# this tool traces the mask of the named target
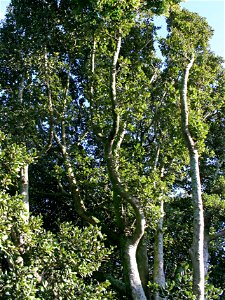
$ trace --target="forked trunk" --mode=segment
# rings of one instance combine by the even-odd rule
[[[121,203],[117,203],[116,207],[124,202],[126,205],[130,205],[135,217],[135,224],[134,228],[129,228],[129,237],[127,234],[123,233],[124,242],[122,242],[124,246],[124,276],[128,282],[133,300],[147,300],[141,280],[136,257],[138,246],[145,232],[145,217],[139,199],[129,193],[125,185],[120,181],[119,166],[119,159],[121,144],[122,144],[125,131],[125,125],[122,121],[118,113],[117,90],[116,82],[117,70],[117,66],[122,40],[121,32],[119,30],[116,40],[116,48],[113,57],[111,68],[111,81],[110,98],[111,102],[112,124],[111,131],[105,145],[105,156],[106,158],[109,176],[114,192],[114,199],[117,201],[122,201]],[[117,222],[119,225],[120,221],[117,216]],[[117,207],[115,212],[119,211]]]

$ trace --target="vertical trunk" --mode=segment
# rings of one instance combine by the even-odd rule
[[[181,94],[181,110],[182,132],[188,149],[190,160],[190,165],[192,188],[193,214],[193,242],[190,251],[192,261],[193,269],[193,292],[197,300],[204,300],[204,259],[203,255],[204,237],[204,229],[203,206],[201,194],[201,187],[199,165],[199,156],[193,139],[189,130],[189,111],[187,97],[187,86],[188,82],[189,72],[194,62],[194,55],[188,64],[184,73],[182,89]]]
[[[138,247],[144,235],[145,229],[145,219],[143,211],[139,203],[139,200],[129,194],[121,183],[117,172],[115,166],[115,162],[113,158],[110,153],[107,154],[107,150],[106,148],[107,160],[107,164],[109,172],[109,176],[116,193],[120,196],[123,201],[130,204],[132,208],[135,215],[135,227],[132,234],[129,237],[124,234],[123,233],[122,238],[121,245],[123,249],[123,255],[124,263],[123,261],[124,271],[124,276],[125,280],[128,285],[127,289],[130,293],[133,300],[147,300],[143,283],[142,279],[140,275],[140,270],[138,264],[137,251],[138,253]]]
[[[115,200],[121,202],[116,204],[120,210],[120,204],[123,202],[130,205],[135,215],[135,225],[134,229],[129,228],[129,237],[123,232],[124,258],[124,273],[125,271],[124,277],[127,278],[131,292],[131,296],[133,300],[147,300],[141,280],[138,268],[137,259],[137,248],[144,234],[145,228],[145,218],[139,199],[130,194],[121,182],[118,170],[119,162],[119,154],[124,134],[124,126],[121,121],[120,116],[117,111],[118,104],[117,100],[116,79],[117,70],[116,69],[121,46],[121,33],[118,31],[117,44],[113,57],[111,69],[111,87],[110,91],[111,101],[112,119],[113,123],[111,129],[108,139],[105,145],[105,157],[107,162],[108,172],[113,188]]]
[[[20,170],[20,192],[23,197],[24,209],[24,213],[23,211],[22,216],[25,222],[28,222],[29,218],[29,185],[28,168],[28,164],[26,163]],[[25,82],[23,75],[21,74],[19,81],[18,96],[18,100],[21,105],[23,105],[23,98],[24,84],[24,80]],[[23,145],[24,144],[25,146],[26,142],[22,136]]]
[[[160,287],[158,288],[164,289],[165,287],[165,283],[164,262],[164,255],[163,242],[164,244],[163,237],[163,231],[164,211],[164,203],[163,199],[161,199],[160,206],[160,217],[158,222],[155,236],[154,247],[154,262],[153,277],[154,283],[155,283]],[[160,147],[159,145],[156,154],[156,156],[154,166],[154,167],[155,172],[158,164],[158,163],[160,151]],[[165,297],[161,297],[159,293],[160,292],[155,292],[154,297],[155,300],[158,300],[165,299]],[[161,171],[161,178],[163,178],[164,172],[164,168],[162,168]],[[156,183],[154,183],[154,186],[156,186]]]
[[[125,247],[125,262],[127,266],[128,275],[130,287],[131,289],[132,299],[135,300],[147,300],[142,284],[141,279],[139,273],[136,256],[138,243],[133,243],[132,241],[128,240]]]
[[[164,260],[163,241],[163,229],[164,209],[164,203],[162,199],[161,201],[161,208],[160,210],[161,214],[160,218],[158,222],[157,229],[155,237],[154,250],[154,271],[153,275],[154,283],[158,284],[160,288],[164,289],[165,287],[165,281],[164,264]],[[165,297],[161,297],[157,291],[154,296],[154,299],[157,300],[165,299]]]
[[[24,221],[25,224],[28,224],[29,220],[29,185],[28,168],[28,164],[25,164],[20,170],[20,183],[21,187],[20,188],[20,192],[23,197],[24,210],[20,212],[21,216]],[[19,234],[19,250],[20,254],[17,258],[17,263],[23,264],[23,258],[22,254],[23,254],[25,250],[24,250],[26,234],[27,233],[23,232]]]
[[[21,184],[21,190],[20,192],[22,196],[23,194],[23,200],[25,211],[23,214],[23,217],[26,222],[28,222],[29,216],[29,185],[28,168],[28,164],[26,164],[21,168],[20,172]]]
[[[148,285],[149,279],[149,270],[148,257],[147,250],[146,235],[144,235],[140,241],[137,250],[136,257],[138,266],[138,270],[140,275],[140,277],[147,299],[150,299],[150,290],[147,285]]]
[[[143,283],[141,278],[138,264],[137,253],[138,247],[144,235],[145,227],[145,219],[143,211],[139,203],[138,199],[130,195],[129,192],[125,191],[124,186],[120,182],[118,173],[115,170],[115,164],[114,160],[109,153],[107,161],[110,179],[118,195],[126,202],[130,204],[134,212],[135,216],[135,227],[132,234],[128,237],[123,234],[123,240],[121,244],[123,244],[124,274],[125,279],[128,286],[128,290],[130,290],[130,293],[133,300],[147,300]]]
[[[196,149],[190,158],[192,160],[190,161],[192,185],[193,212],[194,213],[193,224],[193,241],[192,246],[190,250],[193,268],[193,291],[197,298],[197,300],[204,300],[204,254],[203,256],[204,248],[204,228],[203,207],[201,195],[201,188],[199,168],[198,153]]]

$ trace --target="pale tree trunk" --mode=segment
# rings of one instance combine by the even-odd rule
[[[154,258],[153,277],[153,281],[162,289],[166,288],[165,287],[165,283],[164,262],[164,251],[163,247],[164,243],[163,229],[164,213],[164,201],[161,197],[160,206],[160,217],[158,221],[155,237],[154,244]],[[156,171],[158,163],[160,151],[160,145],[157,150],[156,155],[154,166],[154,170]],[[165,297],[161,297],[159,293],[160,292],[155,292],[154,296],[154,300],[157,300],[166,299]],[[162,168],[161,171],[161,178],[163,178],[164,172],[164,168]],[[156,187],[156,183],[154,183],[155,188]]]
[[[205,285],[204,276],[204,228],[203,207],[201,195],[201,187],[198,162],[198,154],[196,149],[193,154],[190,158],[191,158],[191,169],[192,175],[191,173],[192,181],[192,194],[194,215],[193,224],[193,242],[190,251],[193,267],[193,291],[197,298],[197,300],[204,300],[204,283]]]
[[[28,167],[29,167],[28,163],[26,163],[21,167],[20,172],[20,194],[23,196],[24,212],[21,212],[21,215],[25,222],[28,223],[29,217],[29,182]],[[22,106],[23,102],[23,98],[24,84],[25,79],[24,81],[23,75],[21,75],[19,80],[18,99],[18,100]],[[24,146],[26,143],[26,142],[24,139],[23,142]]]
[[[145,234],[140,241],[138,246],[136,256],[140,277],[147,299],[151,299],[150,290],[149,286],[148,288],[149,276],[149,269],[148,256],[147,249],[146,234]]]
[[[154,283],[158,284],[160,288],[164,289],[165,287],[165,281],[164,264],[164,260],[163,239],[163,230],[164,210],[164,203],[163,199],[161,199],[160,212],[160,218],[158,222],[157,227],[155,238],[154,247],[154,268],[153,277]],[[159,293],[160,292],[156,292],[154,296],[154,300],[157,300],[166,299],[165,297],[161,297]]]
[[[131,289],[132,299],[137,300],[145,300],[147,299],[144,291],[139,273],[136,256],[138,243],[140,243],[139,242],[138,238],[135,242],[128,240],[125,249],[125,258],[127,265],[128,272],[129,282]]]
[[[204,227],[203,206],[201,194],[201,187],[199,165],[199,156],[193,139],[189,130],[189,111],[187,97],[187,86],[188,82],[189,72],[194,62],[194,54],[192,58],[188,64],[184,73],[183,82],[181,93],[181,110],[182,132],[188,149],[190,160],[190,165],[192,188],[193,214],[193,239],[192,246],[190,250],[191,257],[192,261],[193,271],[193,292],[197,300],[204,300],[204,283],[205,285],[204,276]]]
[[[139,199],[130,194],[121,182],[118,170],[119,160],[119,152],[124,134],[124,124],[121,125],[120,117],[117,111],[118,102],[117,104],[116,85],[116,68],[121,46],[121,34],[118,32],[117,42],[117,46],[113,56],[111,72],[111,97],[112,119],[113,122],[110,135],[105,146],[105,154],[109,175],[117,201],[121,200],[130,205],[135,215],[135,225],[133,231],[129,233],[129,237],[123,234],[124,241],[122,242],[123,246],[124,260],[124,276],[128,281],[132,299],[135,300],[147,300],[140,276],[137,261],[137,250],[145,231],[145,218]]]
[[[28,164],[26,164],[21,168],[20,172],[21,184],[21,190],[20,192],[23,197],[23,200],[25,212],[23,215],[24,220],[27,222],[28,222],[29,216],[29,183],[28,168]]]
[[[20,215],[26,225],[28,225],[29,221],[29,187],[28,164],[24,164],[24,165],[20,170],[20,194],[24,197],[22,198],[23,202],[23,210],[20,211]],[[25,247],[26,241],[25,243],[26,237],[26,233],[22,231],[17,238],[19,237],[19,243],[18,247],[19,251],[20,254],[17,256],[16,263],[17,264],[23,265],[24,260],[23,255],[25,251]]]
[[[107,160],[107,164],[109,172],[109,176],[115,191],[124,201],[130,204],[134,212],[136,220],[135,227],[134,231],[130,237],[124,236],[124,252],[125,266],[124,271],[126,272],[125,276],[128,280],[133,300],[147,300],[145,293],[142,283],[138,267],[137,260],[137,252],[138,246],[141,240],[144,235],[145,229],[145,219],[143,211],[137,198],[130,195],[124,188],[119,179],[119,176],[116,170],[114,158],[108,146],[106,150]]]

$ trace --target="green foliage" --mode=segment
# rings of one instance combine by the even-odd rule
[[[55,298],[60,299],[113,299],[113,294],[108,290],[109,282],[100,283],[92,278],[93,272],[98,270],[102,262],[108,259],[113,250],[105,247],[103,242],[105,238],[98,227],[91,226],[80,229],[69,222],[61,223],[58,232],[54,234],[45,230],[40,217],[30,217],[28,222],[24,220],[24,215],[23,196],[16,193],[13,197],[6,191],[13,185],[15,188],[15,180],[18,179],[18,172],[25,162],[31,162],[31,156],[27,155],[25,147],[20,147],[12,142],[10,138],[5,135],[1,131],[0,156],[1,171],[0,175],[2,188],[0,195],[0,299],[51,299]]]
[[[166,297],[166,299],[171,300],[175,299],[176,300],[185,300],[183,299],[192,300],[196,300],[196,296],[194,294],[193,296],[192,287],[192,274],[191,267],[186,263],[182,263],[177,269],[175,272],[175,276],[173,280],[169,280],[167,281],[165,289],[162,288],[158,285],[154,283],[149,282],[149,286],[154,293],[156,292],[162,297]],[[206,299],[218,299],[218,295],[220,295],[222,291],[220,288],[216,288],[213,284],[206,283],[205,293]]]
[[[194,300],[197,298],[193,295],[192,288],[192,273],[189,265],[185,263],[184,264],[180,266],[176,273],[175,278],[174,280],[169,283],[167,283],[167,288],[166,288],[168,295],[168,299],[189,299]]]
[[[56,234],[43,230],[41,218],[30,217],[29,224],[25,224],[21,214],[23,207],[19,196],[11,197],[9,195],[1,193],[0,202],[1,231],[0,238],[0,252],[1,258],[0,281],[0,297],[6,299],[51,299],[55,298],[60,299],[113,299],[113,294],[107,290],[109,282],[99,283],[93,279],[91,279],[91,275],[100,267],[101,263],[109,257],[111,250],[106,248],[103,243],[103,237],[99,228],[91,226],[85,228],[81,230],[69,223],[62,223],[59,232]]]
[[[214,300],[212,299],[218,300],[218,295],[221,295],[223,291],[222,289],[217,287],[212,284],[208,283],[206,283],[205,289],[206,299],[210,299]]]
[[[208,24],[205,18],[200,17],[197,13],[193,13],[185,9],[182,10],[178,8],[179,9],[172,10],[167,20],[168,27],[168,31],[171,35],[167,43],[167,45],[170,50],[172,55],[174,55],[179,59],[187,59],[191,57],[192,53],[201,53],[208,48],[209,39],[212,35],[212,28]]]
[[[24,165],[25,164],[30,162],[33,160],[32,155],[27,154],[26,148],[24,146],[20,146],[17,144],[12,142],[12,137],[5,135],[1,130],[0,133],[0,181],[1,187],[3,190],[7,189],[14,184],[15,185],[18,180],[19,175],[18,175],[20,170]]]

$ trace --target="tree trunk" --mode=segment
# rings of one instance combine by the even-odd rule
[[[197,298],[197,300],[204,300],[204,283],[205,285],[204,276],[204,226],[203,207],[201,195],[201,187],[199,170],[198,159],[198,153],[196,149],[191,156],[190,168],[191,166],[192,189],[193,209],[194,213],[193,226],[193,241],[192,246],[190,250],[193,268],[193,291]]]
[[[147,287],[149,280],[149,270],[148,257],[147,250],[146,235],[144,235],[140,241],[138,246],[136,256],[140,277],[147,299],[151,299],[150,290],[148,286]]]
[[[144,235],[145,229],[145,219],[143,211],[139,203],[138,199],[132,196],[125,190],[123,186],[120,182],[118,173],[115,170],[115,162],[112,156],[108,152],[108,158],[107,160],[110,179],[114,188],[117,193],[125,202],[130,204],[134,212],[135,216],[135,228],[130,236],[123,235],[121,244],[124,254],[122,258],[123,260],[124,258],[123,265],[124,276],[126,284],[128,284],[127,289],[130,293],[133,300],[147,300],[142,280],[140,274],[140,270],[138,264],[137,253],[138,247]]]
[[[22,214],[25,221],[28,222],[29,216],[29,183],[28,168],[28,164],[26,164],[21,168],[20,172],[21,184],[21,190],[20,192],[22,196],[23,194],[23,200],[25,212]]]
[[[26,223],[28,222],[29,218],[29,185],[28,164],[26,163],[20,170],[20,194],[23,196],[24,210],[21,215]],[[23,100],[24,84],[25,81],[23,76],[21,73],[19,80],[18,96],[18,100],[21,105],[23,104]],[[24,146],[26,144],[24,140],[23,142]]]
[[[193,239],[192,246],[190,250],[193,268],[193,292],[197,300],[204,300],[204,257],[203,253],[204,243],[204,227],[203,206],[201,194],[201,187],[199,165],[199,156],[193,139],[189,130],[189,111],[187,97],[187,86],[188,82],[189,72],[194,62],[194,55],[193,55],[185,70],[183,78],[183,83],[181,93],[181,112],[182,130],[183,136],[187,146],[189,154],[190,160],[190,165],[192,188],[193,214]]]
[[[127,266],[127,269],[128,275],[132,298],[134,300],[147,300],[142,284],[138,268],[138,266],[136,257],[138,242],[137,240],[134,244],[129,238],[125,246],[125,262]]]
[[[158,222],[157,229],[155,237],[154,250],[154,271],[153,275],[154,283],[158,284],[160,288],[164,289],[165,287],[165,281],[164,264],[164,260],[163,239],[163,229],[164,209],[164,203],[162,199],[161,201],[161,208],[160,210],[161,214],[160,218]],[[157,300],[166,299],[165,297],[161,297],[159,293],[160,292],[156,292],[154,296],[154,300]]]
[[[20,193],[23,197],[24,210],[20,212],[20,214],[25,224],[28,224],[29,222],[29,180],[28,169],[29,165],[27,164],[25,164],[20,170],[20,185],[21,185],[20,189]],[[27,233],[23,232],[19,234],[19,251],[21,255],[18,256],[16,262],[17,263],[21,263],[19,264],[23,265],[23,258],[22,254],[23,254],[25,250],[24,250],[26,234]]]
[[[124,135],[124,126],[121,121],[120,116],[117,111],[118,104],[117,100],[116,79],[117,72],[116,68],[120,51],[122,38],[120,32],[118,32],[117,45],[113,57],[111,69],[111,83],[110,88],[112,119],[113,123],[105,147],[105,156],[110,180],[112,184],[114,195],[114,201],[122,201],[116,204],[116,214],[120,210],[120,206],[123,202],[127,205],[129,204],[135,216],[135,224],[134,229],[129,228],[129,237],[127,233],[122,233],[123,242],[122,240],[124,255],[124,276],[129,283],[129,287],[131,292],[131,296],[133,300],[147,300],[141,280],[138,268],[136,255],[138,246],[144,234],[145,228],[145,217],[138,198],[130,194],[126,187],[121,182],[118,170],[119,162],[119,154]],[[120,223],[120,221],[117,217],[117,222]]]

